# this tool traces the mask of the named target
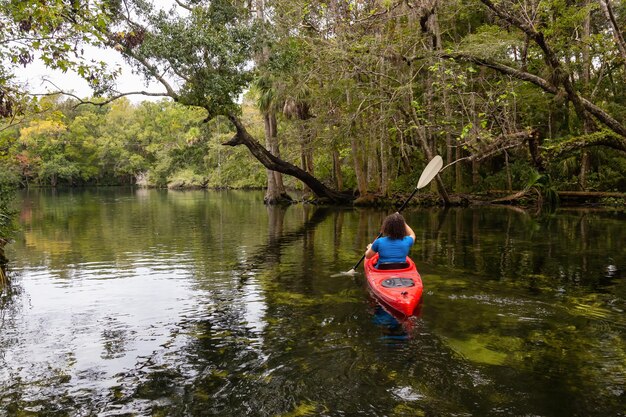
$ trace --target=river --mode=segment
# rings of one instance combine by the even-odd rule
[[[404,215],[418,236],[411,253],[426,285],[420,314],[405,321],[388,314],[369,296],[362,273],[352,276],[334,276],[350,269],[376,234],[386,211],[375,209],[326,208],[300,204],[285,208],[263,206],[261,191],[196,191],[180,192],[118,188],[77,190],[29,190],[20,196],[22,230],[8,250],[13,284],[0,295],[0,416],[129,416],[133,415],[176,416],[622,416],[626,415],[626,215],[623,210],[563,209],[545,215],[512,208],[407,209]]]

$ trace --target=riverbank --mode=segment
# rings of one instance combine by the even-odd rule
[[[466,207],[476,205],[508,205],[524,207],[533,207],[539,205],[545,205],[545,199],[538,189],[531,188],[527,190],[512,191],[504,190],[492,190],[467,193],[449,194],[452,207]],[[621,207],[626,208],[626,193],[616,192],[582,191],[555,191],[558,198],[558,205],[570,207]],[[243,187],[210,187],[205,184],[189,182],[177,182],[164,187],[158,187],[151,185],[116,185],[63,187],[31,186],[32,189],[75,189],[128,187],[142,189],[158,189],[179,192],[203,190],[210,191],[224,191],[228,190],[245,191],[264,191],[264,187],[247,186]],[[362,196],[356,196],[352,204],[356,207],[391,207],[401,205],[408,197],[410,193],[394,193],[387,196],[376,194],[369,194]],[[444,205],[442,200],[438,194],[433,192],[420,192],[409,202],[409,206],[435,207]],[[303,190],[290,188],[286,191],[293,198],[292,203],[304,203],[322,205],[329,205],[326,201],[321,200],[310,194],[304,193]]]

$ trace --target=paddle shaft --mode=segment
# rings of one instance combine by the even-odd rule
[[[412,199],[419,189],[415,188],[411,195],[407,198],[400,208],[396,211],[399,213],[403,210],[410,200]],[[355,271],[358,268],[360,264],[365,258],[365,254],[363,254],[363,255],[360,259],[354,266],[351,271]],[[375,240],[381,237],[382,236],[382,232],[380,232],[376,238]]]

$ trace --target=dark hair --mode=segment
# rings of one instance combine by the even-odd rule
[[[402,239],[407,235],[406,230],[405,221],[402,215],[397,212],[386,217],[383,223],[381,230],[382,234],[393,239]]]

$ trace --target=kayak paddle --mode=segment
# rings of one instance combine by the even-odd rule
[[[416,187],[412,193],[397,211],[399,214],[419,190],[429,184],[432,180],[440,171],[443,165],[443,161],[440,155],[436,155],[427,165],[424,169],[419,179]],[[360,264],[365,258],[365,255],[364,253],[360,260],[354,265],[352,269],[346,272],[337,275],[353,275]],[[383,232],[380,232],[376,239],[380,238]]]

